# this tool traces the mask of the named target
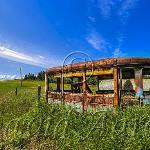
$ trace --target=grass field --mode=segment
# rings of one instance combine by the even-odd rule
[[[130,108],[126,110],[122,111],[117,110],[113,111],[95,112],[97,113],[89,112],[83,113],[77,112],[73,109],[65,106],[66,105],[50,104],[46,104],[44,96],[44,82],[36,81],[24,81],[22,89],[20,86],[20,82],[16,80],[14,81],[1,81],[0,84],[0,141],[0,149],[38,149],[44,150],[55,149],[63,149],[84,150],[88,149],[93,150],[105,149],[104,150],[113,149],[117,150],[124,149],[129,150],[138,149],[136,150],[150,149],[150,108],[146,107],[138,108],[139,107]],[[37,88],[38,84],[42,86],[42,94],[41,101],[37,101]],[[15,90],[16,86],[18,89],[18,96],[15,95]],[[53,88],[55,88],[53,84]]]

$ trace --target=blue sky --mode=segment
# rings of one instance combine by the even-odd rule
[[[61,65],[65,57],[70,53],[76,51],[80,51],[88,55],[93,59],[98,59],[108,57],[128,57],[133,56],[150,57],[150,8],[149,10],[150,0],[61,0],[49,0],[45,1],[41,0],[0,0],[0,78],[16,78],[19,74],[19,67],[22,67],[23,73],[25,74],[30,72],[35,73],[47,67]]]

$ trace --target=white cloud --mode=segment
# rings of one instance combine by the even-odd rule
[[[5,47],[6,46],[0,46],[0,57],[5,58],[9,60],[13,60],[14,61],[23,63],[28,64],[34,65],[37,66],[46,67],[50,63],[44,56],[38,55],[31,55],[22,53],[15,50],[10,49]]]
[[[128,56],[126,54],[122,52],[120,48],[116,48],[113,53],[113,57],[116,58]]]
[[[42,59],[45,59],[45,57],[40,55],[38,57]]]
[[[109,46],[109,45],[99,33],[95,31],[93,31],[89,34],[88,35],[86,38],[87,42],[95,49],[102,51],[102,50],[106,50]]]
[[[0,80],[9,80],[20,79],[20,76],[14,75],[2,74],[0,74]]]
[[[88,18],[91,22],[95,22],[96,21],[95,17],[91,16],[88,17]]]
[[[124,20],[128,18],[130,14],[130,10],[134,8],[135,8],[135,7],[139,1],[140,0],[123,0],[122,3],[121,7],[118,11],[118,15],[120,16],[122,21],[123,21],[124,24],[126,20]]]
[[[124,40],[125,38],[126,37],[122,34],[119,34],[116,38],[118,44],[117,45],[113,53],[113,57],[115,58],[120,57],[125,57],[128,55],[126,53],[122,52],[121,48]]]
[[[111,16],[112,10],[112,9],[114,5],[115,4],[113,0],[98,0],[98,6],[100,10],[102,16],[107,19],[108,18]]]
[[[103,17],[106,19],[109,19],[112,15],[113,14],[121,18],[120,19],[120,20],[125,22],[125,18],[128,18],[131,9],[135,8],[135,7],[139,1],[140,0],[95,0],[97,1],[93,1],[93,3],[97,2],[97,8],[99,9],[102,16]]]

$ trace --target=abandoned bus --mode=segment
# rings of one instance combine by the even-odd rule
[[[95,110],[101,107],[107,107],[105,106],[114,107],[128,105],[141,105],[150,103],[150,58],[111,58],[105,59],[84,62],[49,68],[46,70],[45,77],[45,87],[46,97],[49,102],[56,102],[69,103],[80,108],[81,110],[85,111],[89,109]],[[95,80],[94,85],[89,82],[90,80]],[[51,78],[55,79],[55,84],[51,82]]]

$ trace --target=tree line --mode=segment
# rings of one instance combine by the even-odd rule
[[[45,71],[41,71],[36,75],[32,73],[27,74],[24,76],[24,80],[38,80],[42,81],[45,80]]]
[[[45,79],[45,71],[41,71],[36,75],[32,73],[27,74],[24,76],[24,80],[35,80],[44,81]],[[88,84],[96,84],[97,82],[96,78],[94,77],[90,77],[87,81]],[[57,82],[56,78],[55,78],[52,76],[50,76],[49,81],[51,83],[56,83]],[[64,81],[66,84],[71,84],[72,82],[71,78],[65,78]],[[78,80],[79,79],[75,78],[74,81]]]

